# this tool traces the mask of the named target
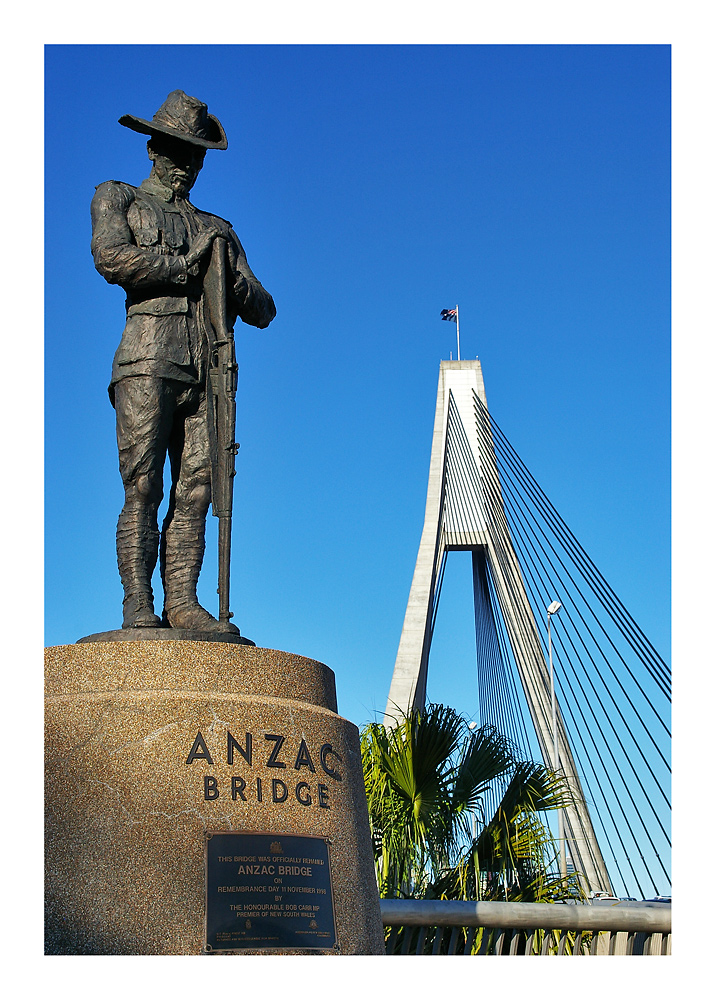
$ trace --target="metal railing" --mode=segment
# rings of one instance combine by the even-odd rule
[[[671,907],[667,904],[561,904],[385,899],[380,902],[383,927],[388,930],[386,937],[386,953],[408,955],[660,955],[671,955]]]

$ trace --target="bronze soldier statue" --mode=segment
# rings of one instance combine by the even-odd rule
[[[196,587],[204,553],[205,520],[212,495],[212,467],[217,468],[215,421],[212,402],[211,343],[217,339],[209,314],[207,277],[218,246],[222,246],[221,308],[229,339],[236,317],[263,330],[275,316],[274,301],[248,267],[244,251],[229,222],[194,207],[187,197],[202,167],[206,150],[228,148],[224,128],[201,101],[175,89],[150,121],[126,114],[119,123],[150,137],[146,147],[152,164],[150,175],[138,187],[112,180],[99,185],[92,201],[92,251],[96,268],[109,283],[121,285],[126,293],[126,324],[113,364],[109,392],[116,416],[120,471],[126,499],[117,524],[117,558],[124,591],[123,628],[167,626],[202,631],[239,633],[226,614],[218,620],[197,603]],[[168,454],[171,468],[171,493],[160,539],[156,514],[163,495],[163,468]],[[163,618],[155,614],[151,581],[159,552],[164,595]]]

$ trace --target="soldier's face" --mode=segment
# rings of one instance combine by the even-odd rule
[[[153,140],[148,146],[149,157],[153,162],[153,171],[155,176],[161,183],[170,188],[179,196],[185,196],[192,188],[204,162],[205,150],[193,145],[162,138],[161,140]]]

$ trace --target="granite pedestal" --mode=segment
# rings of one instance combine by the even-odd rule
[[[231,642],[134,638],[115,641],[89,641],[46,649],[46,954],[205,955],[205,838],[207,831],[261,832],[284,837],[307,835],[324,839],[330,846],[330,874],[336,938],[331,948],[249,948],[227,953],[383,954],[383,935],[374,873],[357,727],[337,714],[334,675],[325,664],[293,654]],[[242,881],[227,864],[227,883]]]

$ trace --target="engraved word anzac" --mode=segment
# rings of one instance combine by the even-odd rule
[[[246,766],[252,769],[256,766],[287,771],[284,778],[256,775],[247,780],[243,775],[231,775],[224,786],[220,787],[218,778],[214,775],[203,775],[204,801],[213,801],[227,794],[234,800],[280,803],[285,802],[291,794],[304,807],[316,805],[320,808],[330,809],[329,786],[322,778],[322,772],[336,782],[342,781],[342,775],[337,769],[343,758],[330,742],[323,742],[311,752],[305,740],[301,739],[297,746],[283,734],[264,733],[263,739],[255,740],[251,732],[245,732],[243,744],[227,729],[225,748],[226,764],[233,765],[236,757],[242,758]],[[202,733],[198,731],[186,759],[186,766],[200,760],[214,766],[214,757]],[[300,772],[301,777],[295,782],[287,778],[290,771]],[[308,779],[304,769],[311,775],[317,775],[316,779]]]

